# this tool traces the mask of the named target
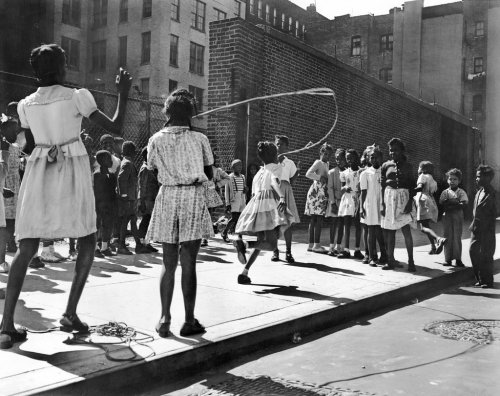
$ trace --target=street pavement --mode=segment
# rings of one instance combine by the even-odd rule
[[[208,247],[201,249],[198,259],[198,293],[196,315],[208,331],[203,335],[189,338],[179,337],[179,331],[183,321],[183,305],[179,278],[176,287],[172,309],[172,337],[160,339],[153,329],[160,315],[158,280],[162,265],[161,254],[147,254],[96,259],[79,306],[80,318],[93,326],[116,322],[122,322],[137,331],[136,335],[119,338],[101,336],[95,333],[82,337],[54,330],[64,309],[73,273],[74,263],[68,261],[49,265],[42,269],[29,269],[16,312],[16,322],[32,330],[27,341],[9,350],[0,351],[0,394],[123,394],[123,386],[160,379],[165,382],[172,382],[186,376],[191,372],[227,361],[271,345],[283,344],[392,305],[410,301],[431,292],[438,292],[451,285],[471,279],[467,232],[464,231],[464,269],[442,267],[443,256],[429,256],[427,241],[414,229],[416,273],[408,273],[405,268],[394,271],[383,271],[354,260],[343,260],[306,251],[307,230],[296,232],[293,248],[296,263],[270,262],[270,253],[263,253],[251,270],[252,285],[238,285],[236,278],[241,269],[232,245],[224,243],[218,236],[210,241]],[[408,258],[399,235],[395,256],[404,263]],[[58,243],[55,249],[62,254],[67,254],[67,245]],[[326,244],[329,230],[323,229],[323,240]],[[6,275],[0,274],[0,287],[7,279]],[[284,245],[280,240],[280,248],[283,253]]]
[[[495,396],[500,392],[500,296],[500,273],[495,278],[496,289],[480,289],[464,285],[444,290],[436,297],[371,316],[365,316],[341,326],[302,339],[300,343],[271,348],[248,355],[229,363],[186,379],[179,383],[161,386],[151,385],[139,391],[141,395],[162,395],[179,396],[254,395],[293,396],[322,395],[339,396],[378,395],[441,396],[445,395],[464,396],[476,395]]]

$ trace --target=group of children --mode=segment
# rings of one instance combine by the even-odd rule
[[[451,266],[454,259],[457,267],[465,266],[461,260],[462,248],[461,243],[464,209],[468,203],[467,193],[459,187],[462,177],[461,170],[454,168],[445,173],[449,187],[442,192],[439,201],[444,210],[443,218],[444,236],[440,238],[429,225],[438,221],[438,209],[434,196],[437,191],[437,184],[433,177],[433,163],[424,160],[419,164],[417,181],[415,180],[412,165],[407,161],[404,142],[397,138],[392,138],[388,144],[390,159],[384,163],[381,149],[376,144],[367,147],[360,158],[356,150],[337,149],[335,153],[330,145],[326,144],[321,147],[319,159],[315,161],[306,173],[307,178],[314,180],[307,194],[305,214],[311,216],[309,227],[309,251],[328,254],[340,258],[351,258],[350,243],[350,233],[352,222],[355,226],[355,247],[353,257],[373,267],[380,265],[386,270],[402,266],[394,257],[395,239],[395,232],[400,229],[404,236],[408,257],[408,270],[413,273],[416,269],[413,258],[413,242],[410,227],[411,222],[416,222],[421,232],[427,235],[431,244],[430,254],[440,254],[444,247],[445,259],[445,266]],[[320,241],[321,227],[324,217],[330,217],[330,247],[328,251],[321,246]],[[481,174],[486,173],[490,179],[494,176],[490,167],[477,169]],[[492,285],[489,274],[484,281],[478,281],[481,285]],[[477,185],[487,191],[488,198],[492,193],[492,189],[481,184]],[[335,166],[329,170],[329,159],[334,154]],[[361,234],[363,234],[365,253],[360,252]],[[494,210],[490,208],[491,218],[495,218]],[[377,250],[377,241],[379,246],[379,256]]]

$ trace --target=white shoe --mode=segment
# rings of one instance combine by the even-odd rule
[[[10,268],[10,266],[7,262],[3,262],[5,263],[0,264],[0,273],[8,273]]]
[[[72,261],[76,261],[77,259],[77,253],[73,252],[69,255],[69,260]]]
[[[326,254],[327,252],[327,250],[321,246],[315,246],[317,247],[313,247],[312,250],[313,252],[318,253]]]
[[[61,259],[60,259],[50,252],[42,252],[41,256],[40,254],[40,259],[45,262],[52,263],[57,263],[61,261]]]

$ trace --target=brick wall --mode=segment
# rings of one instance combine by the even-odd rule
[[[335,147],[354,148],[361,152],[368,144],[379,143],[387,160],[387,142],[395,135],[406,141],[409,159],[416,169],[420,160],[430,160],[435,164],[437,178],[441,177],[441,140],[457,130],[448,126],[457,124],[463,129],[463,134],[469,134],[470,130],[460,117],[450,112],[444,113],[372,78],[288,36],[273,30],[265,31],[240,20],[213,22],[210,32],[210,60],[208,106],[212,108],[253,97],[317,87],[328,87],[334,89],[337,95],[339,114],[337,127],[328,142]],[[250,138],[248,163],[257,162],[255,150],[257,140],[273,139],[275,134],[285,134],[291,139],[291,149],[303,147],[310,141],[318,141],[331,127],[335,117],[332,98],[327,97],[293,96],[259,102],[250,106]],[[235,156],[245,161],[246,145],[246,106],[240,106],[237,110],[213,114],[208,120],[208,134],[221,161],[221,165],[226,168]],[[300,213],[303,213],[306,194],[312,181],[300,176],[294,187]],[[296,162],[301,161],[302,175],[318,156],[318,149],[313,149],[290,157]],[[448,158],[445,167],[456,166],[463,168],[468,165],[463,163],[452,165],[453,161]],[[470,148],[466,142],[465,147],[455,148],[467,153]],[[443,120],[449,122],[443,130]],[[448,150],[447,155],[454,157]]]

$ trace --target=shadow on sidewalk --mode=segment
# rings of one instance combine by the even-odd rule
[[[251,285],[254,286],[268,287],[270,289],[265,289],[258,291],[254,291],[255,294],[263,295],[268,294],[293,297],[298,297],[306,299],[327,301],[331,301],[335,305],[339,305],[347,303],[353,301],[352,299],[344,298],[338,298],[314,292],[299,289],[299,286],[287,286],[283,285],[261,284],[252,283]]]
[[[286,263],[285,265],[294,267],[314,269],[318,271],[334,273],[340,273],[348,275],[365,275],[363,273],[346,269],[338,268],[322,264],[315,263],[311,263],[297,262],[292,263]]]

